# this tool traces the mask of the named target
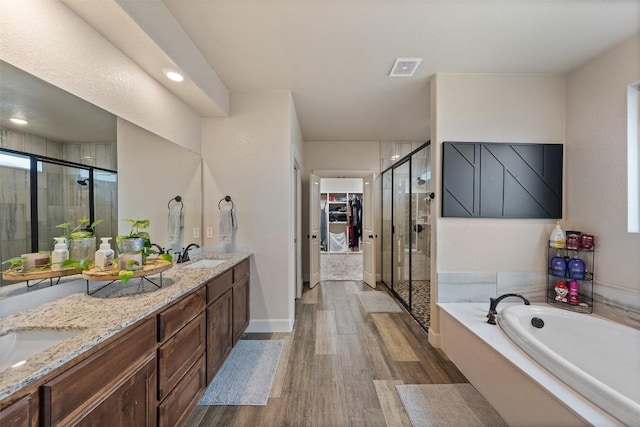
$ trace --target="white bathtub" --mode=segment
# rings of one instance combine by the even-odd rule
[[[629,327],[594,316],[572,312],[548,306],[534,305],[529,306],[515,305],[501,310],[497,318],[499,326],[519,347],[545,368],[586,398],[625,424],[631,426],[640,426],[640,331]],[[539,318],[545,323],[540,329],[532,325],[532,318]]]

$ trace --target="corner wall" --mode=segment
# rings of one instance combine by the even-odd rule
[[[437,74],[432,80],[432,121],[431,149],[433,187],[436,194],[435,231],[431,273],[432,289],[432,315],[429,339],[434,345],[439,346],[440,323],[436,302],[454,302],[487,301],[492,297],[507,291],[528,294],[535,300],[543,299],[546,285],[546,248],[549,234],[556,221],[535,219],[489,219],[441,218],[442,193],[441,173],[442,145],[444,141],[539,143],[565,143],[565,77],[557,74]]]
[[[213,238],[204,238],[204,246],[229,252],[242,251],[252,252],[251,263],[251,315],[250,332],[273,332],[290,331],[293,325],[294,317],[292,298],[295,282],[290,282],[291,259],[290,255],[291,211],[291,164],[292,114],[293,103],[289,91],[259,91],[255,92],[237,92],[230,95],[231,112],[229,117],[204,119],[202,128],[203,142],[202,150],[203,168],[203,225],[205,232],[210,227],[214,229]],[[226,195],[230,195],[237,213],[237,228],[231,243],[221,244],[218,239],[218,202]]]
[[[596,239],[594,309],[597,313],[622,321],[632,321],[636,327],[640,326],[640,240],[640,233],[627,233],[627,85],[640,79],[640,33],[571,72],[567,79],[567,214],[572,228],[593,234]]]

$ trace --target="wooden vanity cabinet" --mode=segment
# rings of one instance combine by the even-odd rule
[[[38,408],[39,404],[38,393],[34,393],[20,399],[7,407],[0,411],[0,426],[15,427],[35,427],[39,425],[39,412]]]
[[[182,424],[199,399],[206,386],[206,369],[205,362],[206,340],[206,317],[204,309],[206,305],[206,287],[202,286],[158,314],[158,340],[160,344],[158,351],[158,368],[159,372],[158,389],[158,426],[173,426]]]
[[[233,345],[235,346],[242,336],[248,325],[250,320],[250,291],[249,268],[249,260],[246,259],[233,268],[234,276],[234,283],[232,288],[233,296]]]
[[[109,426],[124,426],[131,425],[150,426],[155,425],[156,399],[156,370],[155,365],[156,344],[155,335],[156,325],[155,318],[147,320],[99,350],[94,354],[44,384],[42,388],[42,417],[44,426],[71,425],[99,425],[98,420],[110,413]]]
[[[207,383],[210,383],[226,358],[232,350],[233,342],[233,332],[232,328],[233,314],[232,294],[233,278],[233,269],[216,278],[207,283],[207,301],[208,305],[206,310],[207,322],[207,346],[206,369],[206,377]]]

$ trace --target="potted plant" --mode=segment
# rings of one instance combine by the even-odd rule
[[[72,229],[72,223],[65,223],[55,226],[65,231],[64,237],[67,239],[69,252],[69,259],[77,262],[86,261],[93,261],[95,256],[96,246],[95,229],[103,220],[99,219],[90,224],[88,218],[82,218],[77,220],[77,225]]]
[[[119,254],[119,276],[123,283],[127,282],[133,276],[135,271],[142,268],[148,256],[156,252],[152,247],[152,245],[149,233],[145,231],[149,226],[151,222],[147,219],[123,219],[132,224],[129,233],[125,235],[117,235],[116,242]],[[168,261],[172,261],[171,254],[161,254],[158,258]]]

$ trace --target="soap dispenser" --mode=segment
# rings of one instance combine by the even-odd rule
[[[579,280],[585,280],[585,272],[586,268],[585,263],[582,259],[578,258],[578,254],[577,251],[572,259],[568,261],[567,265],[567,269],[569,278]]]
[[[114,256],[114,250],[110,246],[109,240],[112,238],[108,237],[103,237],[99,248],[95,254],[95,266],[100,269],[104,270],[112,267],[112,263]]]
[[[550,268],[552,276],[561,277],[566,277],[567,263],[564,257],[560,253],[558,250],[556,254],[550,261]]]
[[[554,229],[550,234],[549,243],[550,247],[557,248],[561,249],[565,247],[565,243],[566,237],[564,232],[561,227],[560,221],[558,221]]]
[[[58,271],[62,269],[62,263],[69,259],[69,254],[66,243],[66,238],[62,237],[55,237],[54,240],[55,240],[54,251],[52,252],[51,259],[52,264],[51,266],[51,270]]]

